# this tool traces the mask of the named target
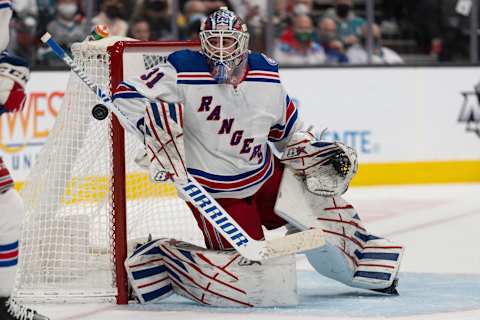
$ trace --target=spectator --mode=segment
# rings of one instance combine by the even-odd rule
[[[109,34],[112,36],[127,36],[128,26],[127,22],[123,18],[125,13],[123,3],[119,0],[103,0],[100,13],[92,19],[92,23],[96,25],[101,24],[106,25],[109,30]]]
[[[274,27],[274,34],[275,38],[279,38],[285,29],[290,25],[291,21],[291,19],[288,10],[288,5],[289,1],[287,0],[277,0],[273,3],[275,4],[274,11],[273,21]]]
[[[449,61],[464,62],[468,61],[470,54],[469,38],[470,34],[471,20],[469,15],[459,14],[455,9],[458,1],[450,0],[444,0],[439,3],[431,1],[423,1],[417,4],[417,9],[426,15],[428,14],[429,19],[424,19],[419,13],[419,19],[415,22],[415,26],[419,26],[416,33],[416,38],[420,44],[423,37],[425,43],[425,47],[429,45],[427,48],[432,56],[443,62]],[[476,6],[479,13],[480,7]]]
[[[313,23],[311,19],[308,15],[299,15],[294,18],[292,27],[285,30],[280,39],[273,56],[278,60],[279,63],[290,64],[317,64],[324,63],[326,59],[325,52],[319,43],[314,40],[313,33]]]
[[[58,43],[66,49],[69,50],[73,43],[83,41],[88,33],[85,24],[81,19],[81,17],[77,16],[78,8],[77,4],[75,0],[57,0],[55,19],[47,25],[47,30]],[[38,52],[38,59],[42,64],[47,65],[63,66],[65,64],[53,54],[50,48],[41,47]]]
[[[14,2],[16,15],[22,18],[29,16],[37,18],[38,16],[38,11],[37,0],[17,0],[13,1]]]
[[[311,15],[313,6],[313,0],[293,0],[292,4],[293,10],[293,14],[296,15]]]
[[[56,11],[55,6],[56,0],[37,0],[38,12],[37,24],[36,33],[37,37],[39,38],[45,33],[48,23],[54,19]]]
[[[193,22],[186,25],[185,34],[184,33],[185,39],[184,37],[185,40],[196,41],[200,41],[199,35],[199,31],[201,26],[201,21],[199,20],[197,20]]]
[[[240,15],[247,26],[250,34],[249,48],[253,51],[261,52],[265,51],[265,36],[264,32],[265,28],[266,6],[266,2],[259,0],[241,0],[236,2],[236,8],[242,8],[234,10]],[[231,1],[232,4],[235,8],[235,2]]]
[[[186,22],[185,26],[181,29],[182,39],[187,40],[191,40],[198,39],[198,34],[200,27],[201,22],[206,16],[207,11],[207,7],[203,1],[197,0],[190,0],[185,3],[184,10],[184,14]]]
[[[170,16],[168,12],[169,8],[167,0],[144,0],[138,2],[133,19],[134,20],[145,20],[149,23],[151,30],[151,36],[152,40],[172,40],[171,29],[171,20]]]
[[[190,0],[185,3],[184,10],[184,14],[187,21],[187,23],[196,20],[201,20],[206,17],[207,11],[207,6],[204,1],[198,0]]]
[[[149,23],[145,20],[140,20],[132,23],[130,29],[129,33],[129,37],[139,40],[144,41],[150,41],[151,39],[151,32]]]
[[[228,0],[223,1],[219,0],[206,0],[208,1],[204,1],[207,7],[207,13],[211,13],[211,12],[215,11],[221,7],[226,6],[231,9],[235,8],[234,7]]]
[[[361,27],[365,24],[365,20],[363,18],[356,16],[352,9],[353,5],[352,0],[334,0],[335,8],[331,8],[327,10],[324,17],[329,17],[335,20],[337,25],[337,36],[339,40],[343,43],[346,48],[359,42],[359,37],[361,33]]]
[[[330,18],[326,17],[320,21],[317,31],[317,35],[319,42],[325,50],[326,58],[326,64],[332,64],[347,63],[348,59],[344,52],[344,48],[342,43],[337,39],[336,32],[336,24],[334,20]]]
[[[34,65],[36,58],[37,51],[36,26],[36,22],[33,17],[30,16],[23,19],[15,19],[13,26],[13,32],[9,48],[9,52],[13,55],[21,57],[27,61],[30,66]]]
[[[373,51],[372,58],[372,63],[377,64],[399,64],[403,63],[403,59],[394,51],[381,45],[381,32],[379,27],[376,23],[372,25],[372,30],[374,41]],[[357,44],[352,46],[347,50],[346,54],[350,63],[355,64],[368,64],[368,54],[366,48],[366,42],[368,31],[368,27],[366,23],[361,29],[362,35],[361,42]]]

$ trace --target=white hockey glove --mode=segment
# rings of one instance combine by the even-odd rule
[[[187,182],[187,174],[185,162],[185,156],[183,136],[183,126],[182,122],[183,116],[183,105],[179,103],[168,103],[158,100],[154,103],[150,103],[146,110],[145,117],[144,141],[148,159],[150,163],[149,167],[150,177],[153,182],[164,182],[174,180],[179,183],[182,184]],[[145,164],[145,159],[138,155],[135,162]]]
[[[29,79],[29,71],[27,63],[21,59],[4,54],[0,54],[0,114],[7,112],[14,112],[22,110],[26,99],[25,91],[24,91],[26,84]]]
[[[280,161],[293,170],[295,174],[304,178],[308,190],[315,194],[323,196],[335,196],[343,194],[347,190],[351,180],[356,173],[358,167],[357,156],[355,150],[339,142],[327,142],[317,140],[313,134],[309,130],[295,132],[289,142]]]

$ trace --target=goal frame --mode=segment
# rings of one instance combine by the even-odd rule
[[[128,304],[128,280],[126,271],[124,267],[124,262],[127,257],[127,246],[126,183],[125,139],[125,132],[116,116],[113,113],[111,119],[112,151],[112,210],[113,224],[112,237],[114,254],[115,275],[117,291],[116,304]],[[113,92],[116,87],[124,80],[124,65],[123,56],[125,51],[129,49],[135,49],[164,47],[191,48],[189,49],[199,48],[200,44],[198,41],[132,41],[120,40],[107,48],[107,51],[110,56],[110,92]]]

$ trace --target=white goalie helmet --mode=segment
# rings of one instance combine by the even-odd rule
[[[214,78],[220,83],[230,82],[236,75],[241,76],[241,71],[243,71],[248,53],[249,33],[248,35],[247,27],[237,15],[226,7],[221,7],[220,9],[210,14],[202,23],[200,30],[201,49],[203,53],[208,59]]]

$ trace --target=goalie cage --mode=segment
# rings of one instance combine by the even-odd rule
[[[97,97],[71,72],[61,109],[49,137],[21,191],[25,203],[26,213],[21,238],[21,257],[13,296],[20,300],[43,302],[91,302],[106,301],[124,304],[128,302],[127,278],[123,266],[127,253],[127,245],[132,246],[137,239],[144,239],[150,234],[154,237],[171,237],[203,245],[203,239],[194,219],[183,201],[176,197],[176,192],[172,184],[151,184],[146,173],[133,162],[137,150],[140,146],[133,136],[125,133],[115,117],[110,114],[105,120],[99,121],[93,118],[90,110],[99,102]],[[138,76],[154,65],[165,64],[167,54],[175,50],[186,48],[198,49],[198,43],[186,42],[145,42],[112,37],[97,41],[77,43],[72,46],[72,53],[75,61],[90,77],[93,81],[109,92],[121,81],[131,76]]]

